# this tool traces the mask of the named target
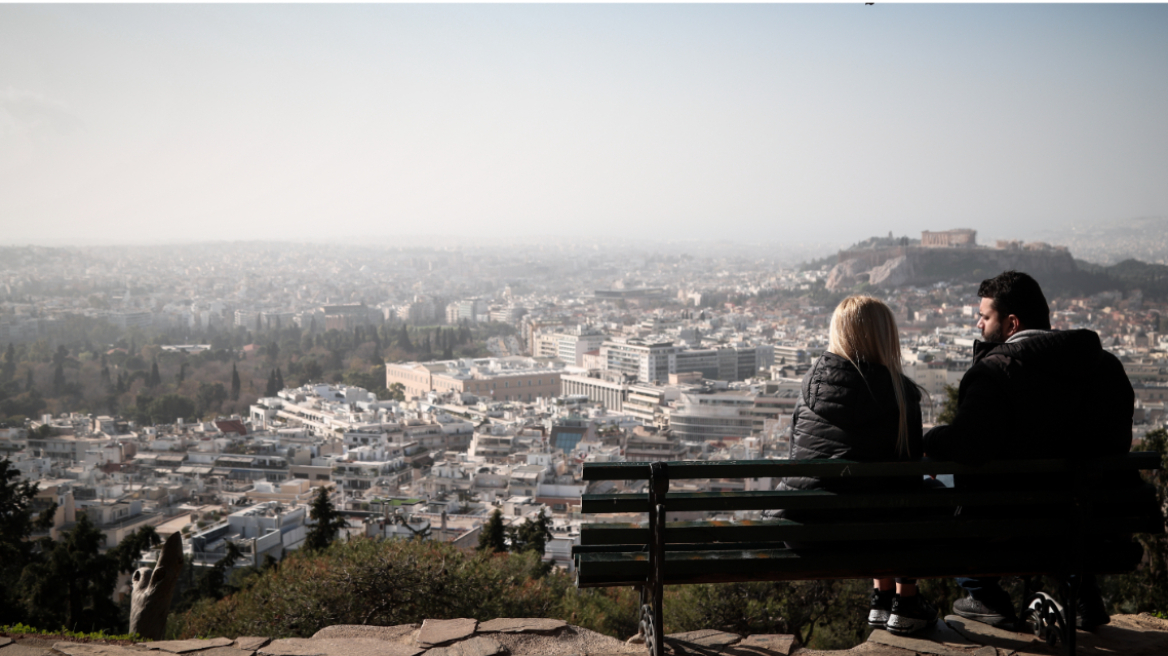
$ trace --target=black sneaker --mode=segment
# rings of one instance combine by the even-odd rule
[[[1007,602],[1003,605],[989,605],[971,597],[965,597],[954,602],[953,607],[954,613],[964,618],[982,622],[996,627],[1013,628],[1017,625],[1017,616],[1011,604]]]
[[[885,628],[887,622],[892,608],[893,600],[895,596],[895,590],[891,589],[884,591],[873,589],[870,599],[870,607],[868,619],[868,624],[874,628]]]
[[[893,601],[891,610],[885,629],[896,635],[908,635],[922,630],[933,625],[936,620],[938,612],[934,606],[919,595],[909,596],[896,596]]]

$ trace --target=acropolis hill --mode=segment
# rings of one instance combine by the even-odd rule
[[[844,291],[864,282],[883,289],[906,285],[924,286],[952,278],[980,279],[1004,270],[1024,270],[1042,279],[1073,273],[1077,268],[1067,247],[1054,246],[1041,242],[999,241],[993,246],[977,246],[975,230],[957,229],[942,232],[923,231],[919,244],[909,243],[906,238],[898,240],[878,240],[869,248],[854,248],[838,252],[838,262],[831,271],[826,284],[830,291]]]

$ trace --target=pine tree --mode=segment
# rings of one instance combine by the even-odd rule
[[[413,351],[413,347],[411,343],[406,325],[404,323],[401,327],[397,341],[398,347],[406,351]]]
[[[100,380],[101,384],[105,387],[109,387],[111,384],[111,376],[110,371],[108,366],[103,366],[100,372]]]
[[[125,381],[121,372],[119,372],[117,378],[115,387],[116,393],[120,394],[125,392],[127,387]]]
[[[265,394],[268,397],[275,397],[280,388],[277,385],[275,370],[271,370],[267,383]]]
[[[0,365],[0,382],[11,380],[15,376],[16,365],[14,344],[9,343],[6,349],[2,365]]]
[[[277,391],[283,390],[285,386],[281,371],[278,366],[275,371],[275,376]]]
[[[241,389],[241,382],[235,362],[233,364],[231,383],[231,395],[230,397],[232,401],[237,401],[239,397]]]
[[[498,553],[506,551],[506,532],[503,523],[501,510],[496,509],[490,516],[486,524],[482,526],[477,549],[479,552]]]
[[[336,537],[338,532],[347,526],[345,519],[334,507],[330,497],[328,488],[320,486],[310,506],[310,518],[316,522],[310,529],[305,539],[304,548],[311,550],[319,550],[327,548]]]
[[[152,367],[148,382],[150,387],[155,387],[161,384],[161,378],[156,358],[152,363]]]
[[[54,394],[59,395],[64,391],[65,381],[66,383],[62,364],[57,364],[55,368],[53,380],[52,382]]]
[[[185,374],[187,366],[187,362],[182,362],[180,366],[180,370],[176,377],[177,385],[181,387],[185,379]]]

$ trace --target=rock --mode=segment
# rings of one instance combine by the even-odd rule
[[[499,618],[479,623],[477,629],[477,633],[532,633],[548,635],[553,634],[565,628],[568,624],[562,620],[539,618]]]
[[[720,649],[739,642],[743,636],[733,633],[709,629],[673,634],[669,634],[665,636],[666,641],[678,641],[709,648]]]
[[[893,634],[883,629],[873,630],[869,637],[868,641],[923,654],[932,654],[938,656],[970,656],[968,651],[950,646],[935,640],[938,631],[935,626],[909,636],[902,636]]]
[[[159,641],[144,643],[138,643],[137,646],[177,654],[182,654],[200,651],[216,647],[225,647],[230,646],[235,642],[228,638],[214,638],[206,640],[195,639],[187,640]]]
[[[197,652],[192,652],[193,656],[253,656],[254,651],[240,649],[233,647],[217,647]]]
[[[466,638],[474,634],[478,623],[476,619],[460,618],[449,620],[437,620],[427,619],[423,621],[421,628],[416,639],[418,645],[424,647],[431,647]]]
[[[234,646],[239,649],[253,651],[257,650],[267,644],[271,639],[267,637],[238,637],[234,642]]]
[[[954,615],[949,615],[944,618],[945,623],[966,639],[976,644],[992,646],[1007,652],[1035,652],[1042,653],[1046,652],[1045,643],[1039,640],[1031,633],[1020,633],[993,627],[987,624],[967,619]]]
[[[759,634],[746,637],[740,642],[734,645],[734,654],[766,656],[789,656],[798,646],[798,641],[794,635],[776,634]]]
[[[626,644],[635,645],[644,645],[646,641],[644,634],[639,633],[627,639]]]
[[[320,639],[289,638],[276,640],[258,650],[256,654],[272,656],[417,656],[425,650],[404,644],[369,638],[328,638]]]
[[[143,656],[147,651],[139,649],[135,649],[114,645],[95,643],[55,642],[52,648],[52,653],[67,656]]]
[[[426,652],[426,656],[498,656],[508,654],[508,650],[496,640],[483,636],[477,636],[472,638],[454,643],[444,647],[432,648]]]
[[[901,256],[889,260],[869,271],[869,283],[874,286],[893,288],[901,286],[914,277],[914,270],[911,262],[906,256]]]
[[[131,607],[129,631],[153,640],[161,640],[164,636],[167,618],[175,584],[183,566],[182,541],[181,534],[176,532],[171,535],[165,543],[159,560],[154,569],[140,568],[132,575]]]
[[[12,639],[4,637],[0,637],[0,647],[4,647],[13,642]]]
[[[314,639],[321,638],[370,638],[396,642],[412,643],[413,634],[419,629],[420,624],[404,624],[386,627],[362,625],[336,625],[323,628],[311,637]]]

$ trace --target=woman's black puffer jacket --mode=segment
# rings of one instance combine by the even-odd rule
[[[860,361],[855,365],[841,356],[825,351],[803,379],[801,394],[794,411],[790,459],[840,459],[862,461],[886,461],[917,460],[923,455],[920,389],[907,377],[903,377],[909,452],[901,453],[897,447],[899,415],[889,370],[883,366]],[[921,486],[920,478],[846,478],[822,480],[808,477],[784,478],[778,484],[778,490],[824,490],[840,492],[866,491],[889,492],[917,489]],[[808,519],[788,510],[777,515],[800,521]]]

